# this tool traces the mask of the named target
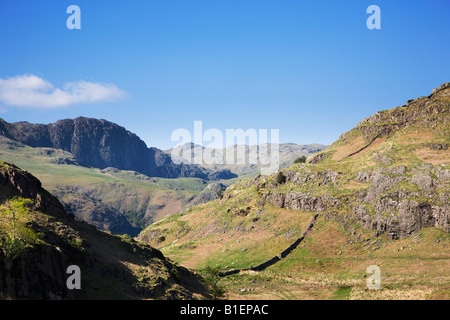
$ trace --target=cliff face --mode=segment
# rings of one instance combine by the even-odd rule
[[[156,148],[148,148],[140,138],[119,125],[103,120],[80,117],[75,119],[68,119],[60,120],[53,124],[32,124],[25,122],[8,123],[0,119],[0,134],[12,139],[33,147],[47,147],[61,149],[72,153],[81,165],[99,168],[115,167],[119,169],[136,171],[150,176],[170,178],[183,177],[196,177],[204,179],[214,179],[215,173],[197,166],[185,164],[181,165],[174,164],[169,155]],[[237,177],[228,170],[221,170],[221,177],[231,178]]]
[[[59,201],[42,188],[40,182],[31,175],[10,164],[0,161],[0,298],[37,299],[139,299],[144,298],[183,299],[209,296],[199,277],[188,270],[174,265],[165,258],[161,252],[147,245],[128,238],[114,236],[100,231],[80,220],[75,219],[67,214]],[[66,269],[71,265],[78,265],[81,271],[81,290],[70,290],[66,285],[66,281],[69,276]],[[29,206],[23,206],[20,217],[17,203],[21,204],[22,199],[28,199]],[[15,216],[11,214],[14,210]]]
[[[424,164],[409,169],[405,166],[360,171],[352,179],[346,174],[330,170],[316,172],[303,168],[295,170],[285,170],[287,191],[273,182],[254,180],[261,195],[270,203],[278,207],[313,212],[319,212],[329,219],[339,221],[350,228],[354,224],[360,224],[365,228],[377,230],[381,233],[385,233],[393,239],[404,238],[425,227],[435,227],[450,233],[450,206],[448,188],[450,184],[450,173],[449,166],[435,166]],[[350,187],[349,180],[358,183],[358,188]],[[329,194],[319,194],[325,189],[330,190]]]

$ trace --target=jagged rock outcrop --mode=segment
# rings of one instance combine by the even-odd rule
[[[252,182],[260,191],[262,196],[270,203],[278,207],[311,212],[325,212],[328,216],[332,216],[338,207],[349,207],[356,222],[361,223],[363,227],[378,230],[387,234],[393,238],[403,238],[425,227],[436,227],[450,233],[450,195],[446,188],[450,185],[450,170],[438,166],[420,165],[408,171],[402,166],[372,171],[362,171],[357,173],[355,181],[369,184],[366,188],[359,189],[353,193],[347,193],[343,196],[315,195],[313,188],[308,188],[311,192],[291,191],[277,191],[275,184],[267,181],[262,182],[263,178],[256,179]],[[287,182],[294,190],[296,186],[310,186],[315,183],[318,187],[333,188],[337,195],[341,186],[340,179],[345,180],[345,175],[330,171],[313,174],[305,174],[292,170],[284,170],[287,177]]]
[[[235,178],[237,176],[228,170],[212,171],[195,165],[187,164],[175,164],[169,155],[159,149],[152,147],[148,148],[144,142],[136,135],[116,124],[102,119],[79,117],[77,118],[60,120],[52,124],[33,124],[25,122],[8,123],[0,118],[0,134],[8,138],[22,143],[32,147],[46,147],[60,149],[72,153],[78,162],[83,165],[103,169],[109,167],[140,172],[149,176],[170,178],[185,177],[194,177],[211,180]]]
[[[46,211],[51,211],[53,216],[66,217],[67,214],[64,208],[56,198],[44,189],[43,189],[39,180],[29,173],[21,170],[14,165],[0,162],[0,203],[12,197],[17,196],[34,199],[35,203],[33,209],[45,212]]]
[[[211,183],[207,185],[198,195],[194,197],[194,199],[189,202],[189,207],[208,202],[212,200],[217,199],[221,196],[223,192],[226,188],[226,186],[220,183],[214,182]]]
[[[449,175],[450,171],[439,166],[434,167],[427,165],[422,165],[415,168],[408,174],[404,166],[395,167],[390,170],[378,170],[371,175],[365,172],[356,177],[370,183],[368,190],[359,193],[358,201],[374,206],[371,212],[362,204],[352,207],[356,217],[362,221],[363,226],[385,232],[394,238],[404,237],[425,227],[434,226],[450,233],[450,207],[448,199],[450,194],[444,190],[450,183]],[[422,171],[425,167],[428,170]]]

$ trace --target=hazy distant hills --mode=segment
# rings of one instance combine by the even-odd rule
[[[198,166],[213,170],[227,169],[241,176],[259,172],[263,165],[259,156],[261,151],[261,145],[236,145],[221,149],[206,148],[202,146],[192,143],[187,143],[165,151],[168,154],[180,155],[174,157],[183,163],[197,163],[193,161],[203,154],[204,161]],[[320,144],[310,144],[302,145],[291,143],[283,143],[278,145],[279,151],[279,158],[280,168],[284,168],[292,165],[297,158],[303,156],[307,157],[317,152],[324,150],[328,146]],[[230,164],[226,164],[226,155],[230,152],[234,154],[234,163]],[[212,158],[217,153],[221,154],[221,161],[216,161],[215,164],[207,164],[213,163]],[[257,155],[256,163],[250,163],[249,157],[252,153]],[[273,145],[269,143],[264,145],[269,156]],[[183,150],[188,152],[183,154]]]

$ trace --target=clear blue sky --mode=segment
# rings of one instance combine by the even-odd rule
[[[170,139],[172,131],[178,128],[193,130],[193,121],[202,120],[204,129],[279,129],[281,142],[330,144],[362,119],[378,111],[404,104],[409,99],[429,94],[433,88],[450,81],[450,0],[419,1],[391,0],[318,1],[282,0],[178,0],[151,1],[61,0],[34,1],[20,0],[0,0],[0,79],[6,80],[25,75],[32,75],[49,83],[55,88],[64,88],[65,83],[80,81],[112,85],[126,95],[106,101],[76,101],[64,106],[42,107],[19,106],[4,100],[0,102],[0,116],[9,122],[22,121],[49,123],[60,119],[81,116],[101,118],[118,123],[138,135],[150,146],[167,148],[174,144]],[[67,8],[71,3],[81,7],[81,30],[70,30],[66,28]],[[381,30],[368,30],[366,8],[373,3],[381,8]]]

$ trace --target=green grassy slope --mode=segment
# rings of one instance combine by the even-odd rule
[[[125,171],[108,168],[104,170],[79,166],[70,153],[61,150],[46,148],[32,148],[0,136],[0,159],[5,161],[12,162],[36,176],[42,181],[44,187],[59,198],[64,203],[69,204],[77,216],[102,229],[111,231],[115,233],[124,233],[135,234],[151,222],[159,219],[166,215],[178,212],[197,194],[207,186],[207,181],[196,178],[183,178],[175,179],[153,178],[131,171]]]

